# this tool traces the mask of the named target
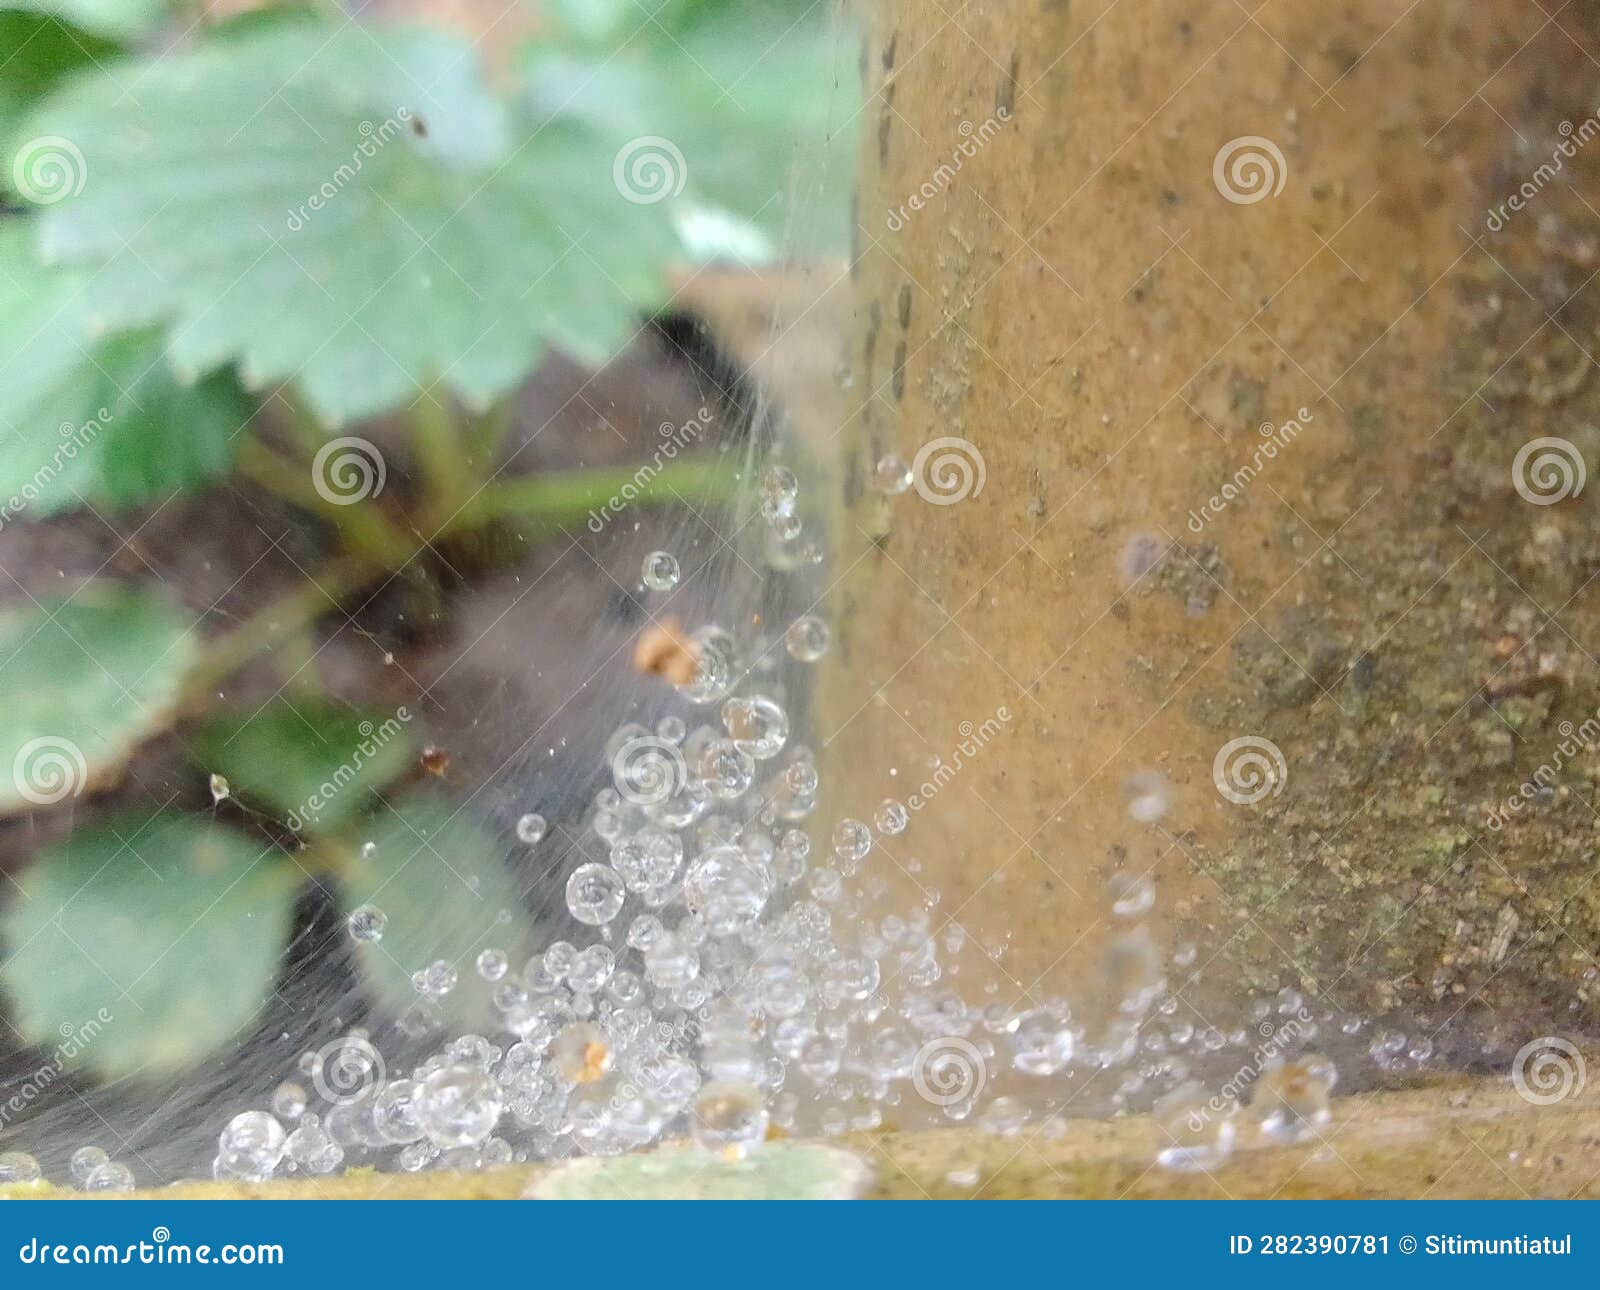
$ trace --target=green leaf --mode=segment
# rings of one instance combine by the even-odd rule
[[[102,36],[126,40],[149,33],[165,21],[173,7],[171,0],[6,0],[5,8],[25,10],[55,16],[84,30]]]
[[[414,401],[417,390],[439,380],[473,406],[485,405],[521,380],[548,341],[592,361],[609,356],[634,330],[638,309],[664,298],[663,273],[678,244],[664,212],[620,197],[612,178],[612,154],[587,123],[561,111],[536,120],[512,113],[482,85],[471,49],[453,39],[421,32],[294,24],[71,82],[27,121],[24,131],[70,139],[84,154],[87,179],[80,193],[41,208],[42,244],[51,256],[93,270],[90,299],[108,327],[166,324],[169,350],[179,370],[205,371],[238,359],[248,386],[293,379],[323,418],[337,422]]]
[[[196,733],[190,755],[203,770],[224,776],[234,794],[281,814],[290,828],[316,833],[329,832],[375,804],[377,792],[411,763],[416,740],[407,728],[413,715],[403,704],[393,713],[368,713],[311,702],[279,699],[253,715],[231,712],[216,717]]]
[[[179,1072],[220,1047],[248,1025],[270,992],[292,922],[296,884],[273,850],[202,818],[162,814],[123,816],[41,854],[19,880],[21,889],[0,918],[6,955],[0,975],[13,1000],[12,1021],[30,1043],[55,1050],[64,1066],[86,1066],[105,1078]]]
[[[4,51],[4,63],[0,70],[0,140],[9,140],[20,119],[44,94],[68,74],[79,68],[117,58],[120,47],[46,15],[8,9],[0,12],[0,51]],[[8,171],[0,175],[0,187],[10,191],[12,178]]]
[[[605,142],[606,156],[614,156],[644,136],[667,140],[683,162],[658,143],[652,154],[667,157],[684,190],[673,206],[686,240],[734,215],[765,235],[767,254],[758,256],[737,231],[725,240],[736,258],[767,259],[776,247],[843,251],[849,244],[849,212],[856,158],[855,127],[860,101],[857,43],[845,29],[829,29],[822,6],[773,3],[729,13],[727,4],[684,0],[654,21],[637,16],[642,0],[615,0],[622,11],[608,43],[535,44],[528,54],[529,97],[537,109],[580,115]]]
[[[176,708],[182,679],[196,652],[193,622],[155,593],[94,583],[69,600],[53,600],[0,610],[0,813],[5,815],[53,804],[114,781],[135,746],[167,724]]]
[[[359,834],[359,842],[371,843],[347,873],[343,887],[346,913],[366,904],[381,910],[387,920],[379,942],[356,942],[358,964],[371,996],[387,1012],[404,1015],[422,999],[412,984],[412,974],[441,959],[456,966],[460,981],[440,1003],[444,1021],[460,1029],[482,1028],[493,1016],[486,985],[473,970],[477,954],[487,947],[499,948],[518,964],[532,951],[533,933],[522,907],[519,884],[505,864],[501,847],[473,821],[447,804],[427,798],[417,798],[383,811]]]
[[[114,510],[167,498],[226,474],[231,465],[236,436],[250,414],[249,404],[229,375],[218,375],[185,387],[167,368],[159,335],[151,328],[98,340],[90,338],[101,322],[92,311],[84,273],[39,267],[28,248],[29,228],[24,220],[0,222],[0,524],[24,516],[42,518],[87,502]]]

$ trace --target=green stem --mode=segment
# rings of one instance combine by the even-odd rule
[[[457,426],[447,395],[440,386],[425,390],[413,408],[410,426],[412,448],[425,483],[427,502],[419,529],[429,533],[443,526],[441,521],[457,512],[471,493],[473,486],[466,460],[467,441]]]
[[[185,694],[194,702],[206,702],[210,693],[251,660],[303,630],[329,608],[338,606],[342,598],[372,582],[383,571],[366,561],[344,560],[328,564],[250,616],[240,625],[209,643],[185,679]]]
[[[520,389],[496,402],[487,413],[476,419],[469,431],[471,444],[479,465],[481,477],[486,480],[494,470],[508,434],[515,420],[515,414],[519,405]]]
[[[656,468],[650,465],[613,467],[517,477],[489,483],[468,502],[449,527],[453,529],[476,527],[498,519],[527,519],[549,530],[582,521],[597,531],[635,504],[713,504],[731,501],[737,493],[737,473],[729,463],[709,456],[671,462]]]
[[[316,491],[310,466],[291,462],[273,452],[258,440],[246,436],[240,447],[237,462],[239,472],[263,489],[321,517],[334,526],[353,549],[388,568],[398,568],[415,554],[416,544],[387,520],[376,506],[365,501],[344,505],[331,502]]]
[[[298,396],[289,387],[285,386],[276,390],[276,396],[287,413],[284,419],[288,433],[309,461],[329,439],[329,431],[320,424]]]

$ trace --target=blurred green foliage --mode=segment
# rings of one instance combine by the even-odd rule
[[[223,636],[204,638],[163,589],[96,579],[53,602],[0,612],[0,815],[84,808],[90,794],[117,783],[148,741],[175,729],[198,782],[210,784],[216,807],[87,816],[69,839],[38,854],[0,920],[6,955],[0,971],[18,1030],[42,1048],[106,1010],[116,1021],[68,1057],[108,1078],[177,1071],[232,1041],[253,1022],[279,971],[298,889],[308,877],[332,887],[346,912],[371,901],[389,914],[384,940],[354,950],[369,996],[390,1014],[419,1008],[411,974],[441,956],[455,963],[491,943],[516,957],[534,943],[503,848],[448,801],[394,789],[417,762],[422,721],[350,709],[304,687],[257,710],[216,705],[234,671],[304,633],[322,613],[412,562],[427,544],[510,520],[538,533],[616,489],[631,469],[511,483],[493,478],[505,404],[550,346],[598,364],[668,297],[668,272],[706,256],[762,263],[779,252],[844,251],[857,98],[854,38],[807,0],[548,0],[538,40],[516,57],[514,84],[491,84],[471,46],[441,31],[353,24],[332,4],[271,6],[223,21],[166,0],[0,0],[0,526],[163,503],[239,471],[329,526],[334,553],[310,580]],[[380,415],[401,421],[419,477],[413,487],[333,501],[312,476],[334,427]],[[650,496],[723,497],[726,469],[690,460],[661,471]],[[483,984],[448,995],[441,1021],[472,1025],[485,1018]],[[294,413],[286,433],[263,433],[262,407],[275,394]]]

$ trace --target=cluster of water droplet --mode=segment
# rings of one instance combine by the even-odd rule
[[[68,1167],[71,1185],[78,1190],[90,1193],[116,1193],[133,1191],[136,1185],[134,1171],[125,1163],[112,1159],[103,1148],[87,1144],[73,1152]],[[33,1187],[44,1183],[43,1172],[37,1158],[21,1150],[0,1153],[0,1187],[17,1186]]]
[[[1077,1078],[1099,1080],[1112,1109],[1153,1106],[1170,1140],[1159,1161],[1176,1169],[1207,1168],[1226,1159],[1236,1138],[1239,1093],[1250,1090],[1263,1136],[1296,1142],[1324,1125],[1333,1066],[1309,1053],[1320,1023],[1291,990],[1228,1032],[1196,1021],[1168,984],[1195,964],[1192,947],[1166,954],[1148,920],[1157,896],[1149,876],[1128,867],[1110,878],[1105,908],[1115,926],[1082,1017],[1061,997],[1008,1001],[990,976],[971,1000],[954,987],[972,945],[960,924],[935,925],[936,890],[916,909],[882,916],[888,866],[874,858],[913,832],[911,811],[891,798],[865,820],[818,820],[819,775],[811,750],[795,739],[776,658],[812,663],[830,649],[828,625],[809,613],[783,626],[781,640],[746,640],[714,623],[689,633],[697,666],[677,690],[694,715],[620,727],[604,748],[611,783],[594,796],[586,825],[606,852],[566,874],[565,903],[584,936],[552,942],[521,964],[496,947],[468,949],[494,1024],[451,1040],[408,1069],[390,1069],[366,1031],[353,1031],[306,1055],[266,1108],[243,1111],[221,1129],[213,1169],[217,1177],[259,1181],[290,1172],[318,1175],[359,1163],[399,1169],[480,1168],[515,1160],[618,1154],[683,1136],[727,1157],[753,1151],[773,1132],[830,1134],[970,1116],[987,1133],[1019,1134],[1059,1097],[1026,1095]],[[760,512],[778,546],[794,554],[802,533],[794,473],[774,466],[760,479]],[[1154,771],[1127,780],[1127,814],[1138,825],[1155,826],[1170,809],[1171,787]],[[419,996],[436,1001],[463,987],[456,963],[408,964]],[[678,585],[678,560],[658,550],[644,559],[644,585],[664,592]],[[349,935],[367,943],[382,939],[387,917],[370,904],[349,915]],[[533,848],[546,836],[545,817],[530,811],[515,823],[517,842]],[[877,485],[890,495],[906,486],[904,463],[886,458]],[[1293,1015],[1293,1041],[1264,1048],[1265,1023]],[[26,1163],[0,1156],[0,1179],[25,1175]],[[1202,1071],[1248,1071],[1215,1090]]]
[[[290,1171],[320,1175],[357,1162],[401,1169],[478,1168],[514,1160],[625,1152],[684,1135],[725,1156],[752,1151],[774,1130],[827,1134],[971,1115],[985,1132],[1020,1134],[1053,1099],[985,1092],[1005,1071],[1041,1087],[1082,1075],[1109,1081],[1111,1107],[1153,1106],[1170,1140],[1158,1159],[1173,1169],[1208,1168],[1226,1159],[1236,1139],[1240,1091],[1249,1087],[1262,1136],[1296,1142],[1325,1123],[1332,1065],[1304,1054],[1319,1031],[1301,996],[1289,990],[1228,1032],[1194,1023],[1167,984],[1194,964],[1193,948],[1166,955],[1146,919],[1156,903],[1151,878],[1128,867],[1109,878],[1105,905],[1115,925],[1093,991],[1100,1011],[1080,1019],[1064,998],[1007,1003],[991,983],[974,1003],[952,987],[968,940],[960,925],[935,926],[936,892],[908,913],[876,917],[884,887],[873,854],[913,828],[906,805],[886,799],[867,822],[850,818],[816,828],[819,775],[810,749],[795,743],[781,693],[727,630],[701,628],[702,668],[682,690],[705,717],[623,725],[605,747],[612,783],[595,795],[587,822],[608,856],[579,865],[566,877],[565,902],[588,942],[555,941],[520,966],[494,946],[478,951],[474,968],[493,1004],[495,1028],[454,1039],[407,1072],[391,1071],[361,1030],[306,1056],[266,1109],[242,1112],[223,1128],[213,1168],[218,1177],[258,1181]],[[1170,787],[1154,772],[1127,781],[1128,816],[1151,825],[1167,814]],[[416,991],[437,1000],[459,987],[457,966],[443,959],[415,969]],[[809,659],[827,648],[826,627],[802,618],[784,634],[789,654]],[[366,905],[349,916],[350,935],[370,942],[383,936],[383,911]],[[1215,1093],[1197,1073],[1236,1066],[1249,1074]],[[535,846],[545,834],[543,817],[530,813],[515,828],[519,841]],[[1290,1017],[1292,1043],[1263,1047],[1267,1021]]]

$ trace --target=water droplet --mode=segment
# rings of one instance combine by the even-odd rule
[[[218,1163],[226,1162],[225,1175],[260,1180],[270,1178],[285,1153],[288,1135],[276,1117],[265,1111],[248,1111],[233,1117],[219,1137]]]
[[[722,707],[722,719],[737,748],[755,759],[764,760],[777,755],[786,743],[790,729],[788,718],[782,707],[768,697],[730,698]]]
[[[790,655],[798,661],[808,663],[817,661],[827,653],[831,643],[831,630],[824,621],[813,615],[805,615],[795,620],[785,633],[785,644]]]
[[[699,1147],[741,1158],[764,1141],[768,1123],[768,1114],[760,1090],[751,1084],[719,1081],[704,1085],[695,1097],[690,1114],[691,1133]]]
[[[1156,1101],[1153,1116],[1168,1142],[1158,1151],[1157,1162],[1164,1167],[1179,1172],[1192,1172],[1212,1169],[1224,1163],[1233,1150],[1236,1134],[1234,1117],[1238,1106],[1225,1096],[1208,1097],[1198,1081],[1186,1081]]]
[[[135,1188],[135,1179],[131,1169],[126,1165],[120,1162],[108,1160],[88,1173],[82,1184],[82,1190],[89,1192],[132,1192]]]
[[[441,959],[433,962],[426,968],[413,974],[413,984],[418,993],[431,998],[441,998],[449,994],[456,986],[458,979],[457,969],[448,961]]]
[[[738,847],[726,846],[714,848],[704,853],[686,870],[683,882],[683,899],[691,913],[701,918],[714,936],[731,935],[752,924],[759,918],[771,893],[771,880],[764,868],[750,862]]]
[[[1124,782],[1123,787],[1130,817],[1141,823],[1155,823],[1164,817],[1170,808],[1171,800],[1171,789],[1165,777],[1155,771],[1145,771],[1129,776]]]
[[[1312,1137],[1331,1120],[1330,1094],[1336,1079],[1336,1070],[1332,1062],[1320,1056],[1310,1055],[1294,1060],[1269,1063],[1256,1084],[1251,1106],[1261,1118],[1261,1130],[1266,1136],[1285,1143],[1296,1142]]]
[[[567,905],[574,917],[587,924],[597,926],[610,922],[621,911],[625,898],[625,890],[622,878],[611,866],[595,863],[580,865],[570,876],[566,888]]]
[[[1027,1105],[1018,1099],[1006,1095],[995,1098],[983,1111],[979,1117],[978,1125],[984,1132],[1003,1137],[1013,1137],[1020,1134],[1030,1119],[1030,1113]]]
[[[422,1083],[414,1102],[417,1118],[433,1144],[444,1149],[475,1145],[487,1139],[498,1122],[503,1108],[502,1089],[486,1072],[466,1066],[450,1065],[433,1072]]]
[[[515,831],[518,840],[527,845],[534,845],[541,841],[546,834],[547,824],[544,816],[538,813],[528,813],[521,816],[516,822]]]
[[[374,1128],[386,1142],[401,1145],[412,1143],[424,1137],[426,1131],[419,1117],[417,1099],[422,1086],[412,1079],[398,1079],[387,1082],[374,1101],[372,1116]]]
[[[874,823],[881,834],[893,836],[903,833],[909,825],[909,812],[903,804],[893,799],[886,799],[879,804],[874,815]]]
[[[794,472],[785,466],[775,465],[769,467],[763,474],[760,484],[761,506],[763,516],[769,523],[794,515],[799,491],[799,482]]]
[[[861,820],[844,819],[836,826],[832,838],[834,853],[840,860],[848,864],[858,862],[867,855],[871,847],[871,831]]]
[[[642,570],[642,581],[647,588],[658,591],[670,591],[678,585],[681,575],[680,565],[676,557],[665,551],[657,550],[647,555],[644,560]]]
[[[1148,876],[1125,873],[1112,874],[1108,882],[1112,912],[1119,917],[1137,917],[1151,909],[1155,901],[1155,888]]]
[[[890,453],[880,458],[874,468],[872,483],[875,489],[887,496],[897,496],[909,489],[913,481],[913,475],[910,467],[898,454]]]
[[[493,982],[501,980],[508,970],[508,960],[505,953],[497,949],[490,948],[482,951],[478,956],[476,962],[477,972],[483,980]]]
[[[364,904],[352,911],[347,920],[347,929],[351,937],[359,942],[376,943],[381,940],[387,925],[387,915],[379,908],[370,904]]]
[[[90,1174],[109,1161],[109,1156],[103,1149],[96,1146],[85,1146],[76,1150],[71,1157],[69,1163],[69,1174],[74,1184],[81,1188],[84,1187]]]
[[[23,1152],[0,1152],[0,1186],[16,1184],[30,1184],[40,1181],[42,1174],[38,1161],[31,1155]]]
[[[308,1098],[305,1088],[297,1083],[288,1081],[279,1085],[275,1090],[272,1097],[272,1112],[281,1119],[293,1121],[299,1119],[306,1109],[308,1102]]]
[[[307,1172],[313,1174],[327,1174],[337,1168],[344,1158],[343,1149],[323,1127],[317,1114],[306,1113],[295,1131],[289,1135],[286,1147],[286,1155]]]

